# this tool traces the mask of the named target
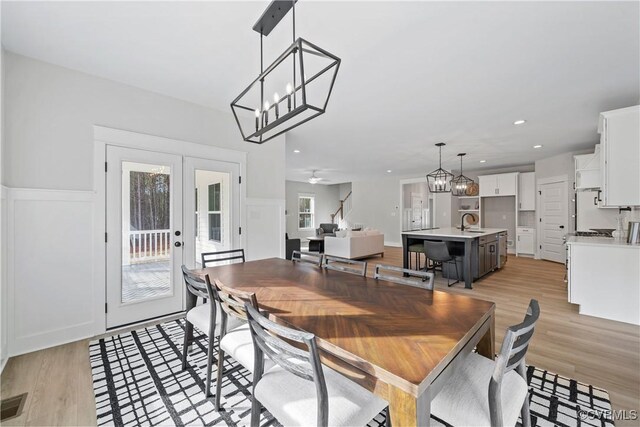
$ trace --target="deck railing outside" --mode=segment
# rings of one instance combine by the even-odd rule
[[[161,230],[128,231],[128,237],[125,241],[128,246],[128,251],[123,251],[125,256],[128,252],[129,260],[123,260],[125,265],[143,262],[166,260],[170,259],[171,243],[171,239],[170,230],[165,229]]]

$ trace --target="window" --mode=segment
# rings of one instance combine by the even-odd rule
[[[302,230],[307,229],[311,229],[315,228],[314,224],[315,200],[314,196],[310,195],[299,195],[298,201],[299,203],[299,208],[298,212],[299,218],[299,229]]]
[[[221,228],[222,224],[221,219],[221,184],[219,183],[208,185],[208,218],[209,240],[217,242],[221,242]]]

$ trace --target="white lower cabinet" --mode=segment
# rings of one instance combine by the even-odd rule
[[[520,254],[535,255],[535,228],[518,227],[516,231],[516,253]]]
[[[568,292],[569,302],[580,305],[578,313],[607,319],[640,325],[640,270],[637,265],[640,260],[640,246],[634,245],[607,243],[603,244],[568,241]]]

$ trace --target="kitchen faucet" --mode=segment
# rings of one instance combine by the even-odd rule
[[[466,212],[468,213],[464,213],[461,218],[461,224],[460,228],[461,232],[464,232],[465,228],[464,223],[465,217],[468,215],[472,216],[474,219],[475,217],[473,213]]]

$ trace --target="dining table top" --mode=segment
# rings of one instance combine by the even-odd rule
[[[433,291],[328,269],[306,263],[294,262],[277,258],[271,258],[202,269],[198,272],[229,287],[255,292],[260,308],[268,312],[277,321],[315,334],[320,348],[344,361],[413,395],[419,395],[442,371],[457,353],[493,314],[495,303],[437,290]]]

